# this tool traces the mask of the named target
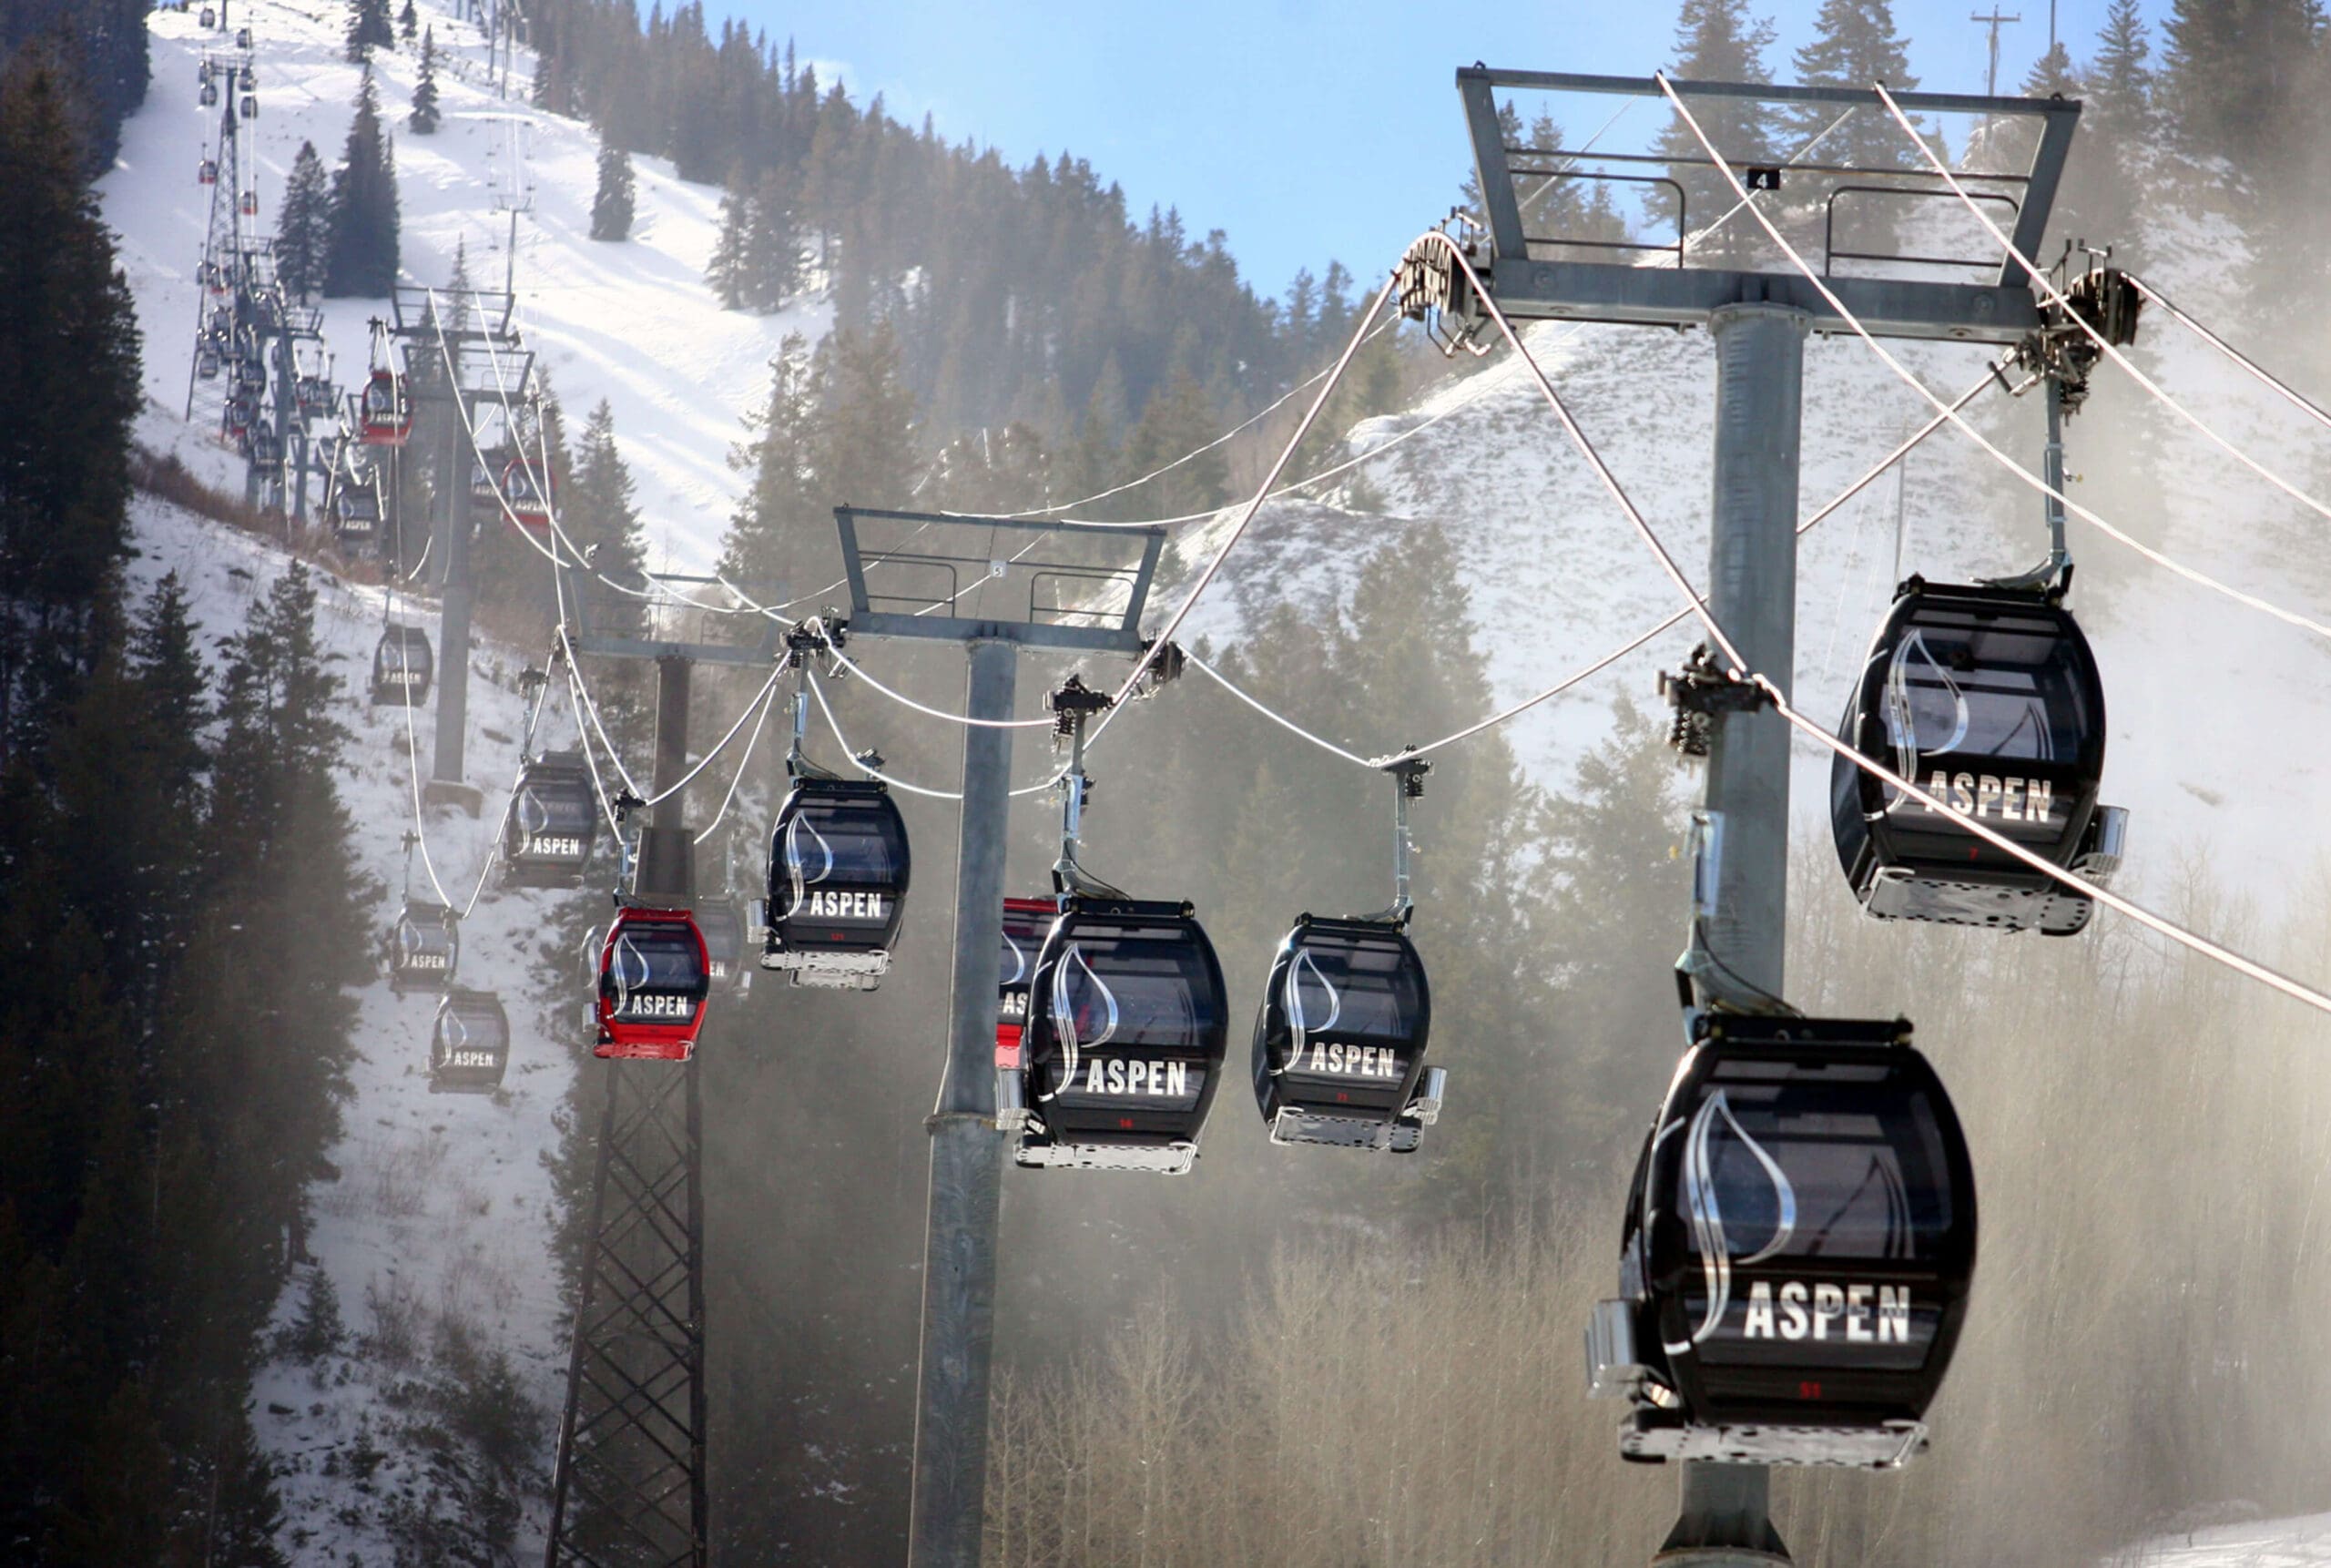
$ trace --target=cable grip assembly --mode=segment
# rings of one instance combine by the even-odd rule
[[[1710,753],[1716,718],[1725,714],[1756,712],[1769,705],[1770,694],[1754,681],[1736,675],[1716,661],[1705,642],[1696,647],[1682,670],[1659,674],[1658,694],[1670,704],[1672,716],[1668,744],[1685,758],[1704,759]]]

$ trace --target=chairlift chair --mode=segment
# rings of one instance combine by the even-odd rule
[[[2092,650],[2071,613],[2048,595],[2019,588],[1929,585],[1914,576],[1907,582],[1872,645],[1840,730],[1841,738],[1948,803],[1949,814],[1903,794],[1839,757],[1832,767],[1832,820],[1840,863],[1857,897],[1873,916],[2066,935],[2083,930],[2094,901],[1954,825],[1953,815],[1980,821],[2052,863],[2102,886],[2118,868],[2126,833],[2127,812],[2098,804],[2106,740],[2104,692]]]
[[[595,1015],[599,1030],[594,1054],[602,1057],[686,1061],[691,1054],[702,1024],[711,984],[707,944],[689,911],[625,906],[611,921],[600,950]]]
[[[762,968],[789,972],[797,986],[873,990],[886,972],[901,927],[911,870],[911,853],[903,820],[885,784],[879,780],[848,780],[799,774],[773,824],[768,874]]]
[[[459,952],[459,925],[455,912],[440,902],[408,898],[390,935],[388,945],[388,974],[392,993],[402,996],[419,990],[441,990],[449,985],[456,971]]]
[[[420,626],[392,623],[383,631],[374,652],[369,694],[372,706],[422,707],[427,702],[433,675],[433,655],[426,632]]]
[[[599,828],[599,810],[587,760],[578,750],[546,754],[525,762],[504,820],[504,882],[513,887],[579,887]]]
[[[198,348],[196,357],[196,371],[199,379],[207,381],[217,380],[220,368],[219,357],[216,350],[207,345]]]
[[[509,1057],[510,1032],[506,1012],[494,992],[450,988],[439,1006],[433,1029],[430,1059],[431,1092],[491,1094],[501,1088]]]
[[[1023,1166],[1183,1174],[1191,1168],[1227,1052],[1227,993],[1216,952],[1188,904],[1078,893],[1065,896],[1032,974],[1024,1047],[1024,1105],[1014,1159]]]
[[[409,390],[388,368],[372,371],[360,397],[359,413],[362,443],[372,445],[401,446],[409,442],[414,419]]]
[[[1257,1022],[1252,1053],[1256,1098],[1276,1145],[1314,1144],[1414,1153],[1424,1127],[1438,1119],[1446,1074],[1423,1064],[1430,1020],[1430,992],[1422,960],[1398,921],[1325,919],[1306,913],[1277,948]]]
[[[1031,985],[1037,961],[1060,907],[1058,897],[1009,898],[1003,900],[995,1064],[998,1128],[1008,1134],[1018,1134],[1026,1118],[1024,1040]]]
[[[1942,1380],[1965,1318],[1977,1251],[1976,1193],[1967,1142],[1939,1076],[1909,1043],[1907,1021],[1847,1021],[1703,1013],[1641,1155],[1626,1214],[1619,1298],[1597,1304],[1587,1335],[1592,1392],[1632,1401],[1619,1441],[1626,1459],[1893,1468],[1923,1449],[1926,1412]]]

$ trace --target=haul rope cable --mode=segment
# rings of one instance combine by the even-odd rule
[[[2183,310],[2147,280],[2131,271],[2122,275],[2170,317],[2318,423],[2331,429],[2331,413],[2273,374]]]
[[[687,785],[719,755],[763,698],[773,690],[780,672],[773,671],[763,691],[748,701],[722,738],[687,773],[663,791],[651,793],[642,791],[624,763],[620,751],[607,732],[570,647],[565,648],[570,681],[580,687],[583,710],[588,715],[590,727],[596,730],[617,774],[634,795],[643,797],[643,805],[653,806]],[[519,522],[502,484],[493,481],[492,487],[502,512],[527,542],[551,561],[561,624],[565,625],[566,612],[564,580],[559,574],[560,560],[555,549],[544,546],[533,539]],[[549,491],[549,451],[537,408],[537,434],[542,443],[545,514],[551,524],[555,536],[574,550],[573,543],[556,522],[555,504]],[[452,357],[433,290],[427,291],[432,315],[450,382],[458,389],[458,370]],[[498,359],[488,339],[488,353],[494,371],[505,420],[511,423],[514,439],[516,431],[515,412],[510,403],[507,381],[502,376]],[[453,401],[473,449],[476,445],[475,427],[458,394]],[[527,461],[522,439],[514,440],[523,463]],[[677,602],[697,608],[713,609],[684,598]],[[610,581],[591,569],[586,562],[583,569],[604,581]],[[585,737],[587,753],[589,738]]]
[[[2330,521],[2331,506],[2303,492],[2236,445],[2168,393],[2081,313],[2050,277],[2014,243],[1982,209],[1909,121],[1883,81],[1874,84],[1878,97],[1954,195],[1958,196],[2010,259],[2027,272],[2049,300],[2143,388],[2215,444],[2277,488]]]
[[[1786,721],[1856,767],[1939,814],[1950,825],[1976,836],[2032,869],[2200,954],[2320,1011],[2331,1014],[2331,997],[2059,866],[1970,816],[1961,815],[1923,789],[1829,734],[1826,728],[1797,711],[1774,679],[1750,667],[1718,621],[1690,585],[1651,525],[1573,418],[1462,252],[1443,236],[1456,264],[1463,270],[1501,334],[1529,365],[1545,400],[1686,602],[1686,611],[1698,618],[1729,663],[1732,678],[1756,685]],[[1737,178],[1678,99],[1675,107],[1719,168],[1737,187]]]
[[[2330,626],[2233,586],[2148,546],[2036,474],[2032,474],[1955,412],[1948,412],[1950,423],[2022,484],[2061,503],[2070,514],[2077,515],[2129,549],[2181,577],[2295,626],[2331,639]],[[1761,226],[1846,325],[1902,381],[1939,412],[1948,406],[1866,328],[1759,207],[1750,209]],[[1712,143],[1661,74],[1656,76],[1674,107],[1736,191],[1744,189],[1735,170],[1715,152]]]
[[[773,703],[775,688],[773,684],[762,699],[754,728],[739,758],[737,768],[720,806],[706,827],[697,832],[694,841],[699,845],[717,829],[725,817],[738,790],[759,739],[765,720]]]
[[[1238,687],[1219,672],[1186,650],[1183,656],[1238,698],[1285,728],[1344,759],[1375,770],[1443,748],[1501,724],[1581,684],[1689,618],[1690,611],[1681,609],[1598,659],[1518,703],[1440,738],[1374,758],[1360,758],[1310,733]],[[1797,525],[1797,535],[1802,536],[1836,513],[1937,431],[1946,422],[1938,414],[1842,492]],[[1950,406],[1961,409],[1999,381],[1989,372]]]

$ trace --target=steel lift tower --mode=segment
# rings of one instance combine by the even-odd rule
[[[1521,182],[1645,177],[1610,171],[1660,165],[1684,204],[1677,169],[1713,167],[1713,159],[1509,145],[1498,119],[1499,97],[1519,91],[1664,99],[1658,80],[1475,66],[1456,72],[1482,196],[1488,243],[1470,248],[1485,291],[1508,318],[1706,329],[1714,341],[1716,381],[1708,607],[1748,663],[1786,689],[1792,682],[1804,347],[1807,335],[1850,332],[1847,322],[1800,273],[1691,265],[1689,223],[1680,218],[1674,243],[1609,242],[1528,229]],[[1714,718],[1695,884],[1705,905],[1682,965],[1698,1006],[1766,1012],[1783,993],[1790,763],[1786,721],[1771,710],[1723,712]],[[1794,219],[1817,212],[1827,225],[1824,281],[1874,336],[2013,347],[2037,335],[2043,324],[2038,302],[2015,263],[1847,249],[1836,241],[1838,211],[1895,213],[1920,199],[1957,200],[1930,173],[1798,161],[1776,165],[1719,148],[1755,198],[1783,189]],[[1685,1461],[1681,1515],[1655,1561],[1663,1568],[1767,1568],[1792,1561],[1769,1518],[1769,1472],[1763,1465]],[[2039,252],[2081,107],[2072,101],[1898,93],[1905,112],[2037,120],[2040,132],[2030,168],[1961,177],[2014,213],[2014,244],[2027,256]],[[1413,315],[1434,310],[1461,341],[1488,328],[1487,311],[1445,245],[1420,243],[1404,264],[1404,305]],[[1684,101],[1749,100],[1833,116],[1888,113],[1874,90],[1677,81],[1668,83]],[[1672,253],[1675,264],[1638,265],[1602,259],[1612,249]],[[1870,261],[1919,276],[1848,276],[1838,266]],[[1980,281],[1961,281],[1977,267],[1991,272]]]
[[[700,1056],[685,1063],[607,1060],[586,1244],[554,1477],[553,1512],[545,1568],[706,1568],[709,1543]],[[695,899],[694,843],[677,782],[688,767],[687,721],[693,669],[699,665],[767,671],[785,654],[776,620],[746,616],[757,642],[710,641],[710,625],[681,626],[692,612],[655,611],[572,565],[562,569],[566,612],[556,657],[650,660],[659,675],[652,820],[641,838],[634,891],[654,901],[684,907]],[[623,585],[639,595],[667,588],[675,598],[700,598],[721,590],[714,578],[657,575]]]

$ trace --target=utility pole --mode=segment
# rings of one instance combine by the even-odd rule
[[[1140,619],[1166,536],[1162,528],[1113,529],[1065,523],[836,508],[850,602],[850,636],[956,641],[968,648],[968,717],[983,722],[965,726],[955,928],[944,1071],[935,1109],[926,1124],[931,1141],[909,1546],[910,1568],[978,1568],[982,1552],[1000,1198],[1006,1136],[997,1128],[994,1087],[997,991],[1010,798],[1011,715],[1020,647],[1141,656]],[[1071,562],[1029,558],[1045,535],[1078,543],[1140,548],[1139,561],[1116,568],[1074,565],[1088,602],[1112,606],[1107,614],[1046,615],[1028,589]],[[1022,575],[1015,596],[1026,618],[978,619],[985,585],[947,602],[972,613],[942,616],[911,585],[926,583],[933,564],[971,582]],[[899,591],[885,591],[896,552],[860,545],[866,525],[937,536],[901,575]],[[1040,536],[1014,554],[992,542],[1010,533]]]
[[[1800,274],[1710,266],[1652,267],[1533,255],[1532,239],[1560,244],[1560,237],[1528,233],[1497,108],[1498,94],[1518,90],[1664,97],[1659,80],[1471,66],[1455,73],[1474,150],[1486,237],[1465,247],[1482,290],[1508,318],[1708,329],[1717,370],[1708,607],[1749,667],[1787,690],[1792,679],[1803,348],[1807,334],[1852,331],[1846,311],[1873,336],[2017,347],[2042,327],[2038,302],[2012,260],[1981,284],[1837,276],[1826,280],[1842,311]],[[1784,1004],[1790,733],[1777,714],[1742,703],[1711,710],[1704,820],[1696,835],[1695,920],[1683,969],[1692,982],[1694,1003],[1766,1013]],[[1769,1468],[1688,1457],[1723,1450],[1719,1433],[1706,1426],[1657,1426],[1675,1445],[1629,1451],[1683,1460],[1680,1515],[1655,1561],[1659,1568],[1774,1568],[1792,1562],[1769,1517]],[[2026,255],[2040,246],[2081,109],[2077,102],[1906,93],[1897,98],[1908,112],[2037,118],[2040,122],[2013,239]],[[1439,312],[1441,329],[1461,342],[1488,327],[1488,313],[1448,246],[1433,237],[1413,248],[1402,265],[1403,310],[1414,317]],[[1678,97],[1821,105],[1826,112],[1882,108],[1874,91],[1812,86],[1762,90],[1730,84],[1668,82]],[[1650,1370],[1624,1347],[1593,1367],[1598,1391],[1630,1395],[1640,1414]],[[1927,194],[1895,168],[1828,169],[1867,193]],[[1990,19],[1995,81],[1999,27],[2014,20],[1995,9]],[[1623,1285],[1630,1306],[1644,1299],[1638,1282]],[[1724,161],[1747,164],[1746,148]]]
[[[1989,64],[1987,78],[1987,95],[1996,97],[2000,51],[2000,34],[2003,25],[2021,24],[2021,15],[2003,15],[1995,5],[1990,15],[1970,15],[1970,23],[1989,26]],[[2054,28],[2053,18],[2053,5],[2051,1],[2051,40],[2052,47]]]

